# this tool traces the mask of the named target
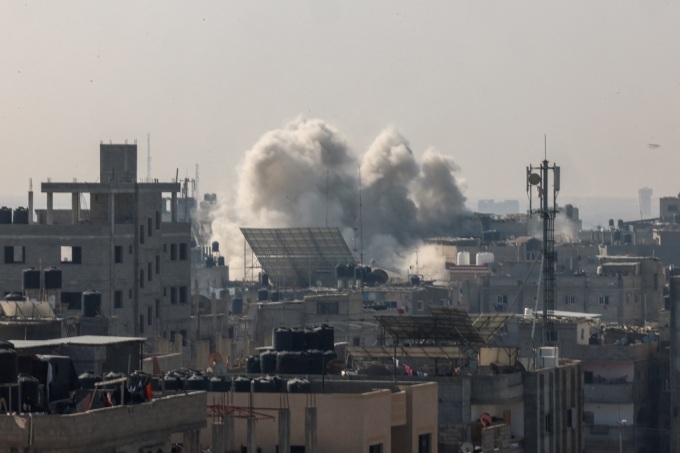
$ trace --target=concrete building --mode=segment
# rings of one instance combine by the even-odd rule
[[[569,317],[555,319],[554,326],[557,332],[557,345],[559,356],[582,362],[583,382],[583,417],[575,420],[579,423],[582,419],[585,451],[612,452],[640,452],[663,451],[660,433],[660,400],[663,384],[659,351],[658,336],[651,329],[632,326],[614,326],[603,323],[592,315],[580,317],[575,314]],[[519,346],[519,353],[529,367],[537,346],[532,338],[532,330],[537,329],[534,338],[540,338],[541,322],[540,316],[535,327],[531,317],[518,317],[508,324],[502,340],[503,344],[510,344]]]
[[[95,290],[101,294],[101,304],[97,309],[97,313],[108,320],[108,334],[170,338],[175,333],[188,333],[190,282],[190,224],[177,222],[177,194],[181,188],[177,182],[137,181],[137,146],[128,144],[116,145],[100,144],[100,171],[98,182],[43,182],[40,189],[47,197],[47,209],[37,211],[37,222],[33,218],[33,194],[29,192],[29,207],[27,215],[14,215],[14,223],[0,222],[0,245],[4,251],[4,259],[0,263],[0,292],[22,291],[22,269],[30,267],[42,270],[51,267],[62,269],[61,287],[50,295],[51,303],[62,317],[79,316],[83,310],[82,299],[84,291]],[[171,201],[169,222],[161,221],[163,194],[169,194]],[[64,194],[70,198],[71,209],[54,209],[55,197]]]
[[[201,445],[212,445],[212,451],[224,451],[215,447],[219,442],[229,451],[242,451],[238,448],[248,447],[248,451],[273,452],[277,451],[336,452],[358,452],[437,453],[437,384],[430,382],[344,381],[327,379],[322,386],[321,381],[313,381],[311,393],[244,393],[234,392],[227,395],[209,391],[208,396],[213,414],[224,415],[216,418],[201,435]]]

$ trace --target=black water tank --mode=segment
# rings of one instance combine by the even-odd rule
[[[291,351],[302,351],[306,350],[305,333],[304,329],[298,328],[292,328],[291,331],[292,340]]]
[[[323,374],[324,366],[324,356],[322,351],[318,350],[307,350],[308,364],[308,373],[318,375]]]
[[[254,356],[250,355],[246,360],[246,372],[250,374],[258,374],[262,372],[261,369],[260,360],[259,356]]]
[[[200,390],[205,391],[209,390],[210,386],[210,381],[203,375],[196,373],[184,380],[184,386],[185,390]]]
[[[94,317],[101,312],[101,295],[99,292],[92,290],[88,290],[83,293],[82,297],[83,317]]]
[[[27,209],[23,207],[19,207],[14,210],[13,215],[13,223],[16,224],[28,224],[29,217]]]
[[[178,375],[169,371],[163,378],[165,390],[168,391],[180,390],[182,387],[182,381]]]
[[[4,206],[0,208],[0,224],[11,224],[12,222],[12,209],[5,206]]]
[[[18,374],[18,359],[17,352],[12,349],[0,349],[0,384],[9,384],[17,382]]]
[[[217,376],[215,376],[210,379],[210,391],[217,392],[228,392],[231,388],[232,381],[229,378]]]
[[[217,265],[221,267],[224,267],[226,263],[225,260],[226,259],[222,256],[219,256],[217,260]]]
[[[259,302],[266,301],[268,300],[269,294],[268,290],[264,289],[260,289],[258,292],[258,300]]]
[[[79,378],[82,388],[87,390],[91,390],[95,388],[95,384],[102,381],[103,379],[102,377],[96,374],[91,370],[83,373],[79,375]]]
[[[40,289],[40,285],[41,275],[40,270],[31,267],[23,270],[23,289],[25,290]]]
[[[272,374],[276,372],[276,368],[277,352],[275,351],[265,351],[260,354],[260,367],[262,373]]]
[[[279,291],[271,291],[270,294],[270,300],[273,302],[277,302],[281,299],[280,298],[281,295]]]
[[[337,264],[336,267],[336,278],[340,279],[345,277],[345,265],[343,264]]]
[[[49,267],[44,270],[44,277],[45,289],[62,289],[62,273],[61,269],[54,267]]]
[[[212,256],[208,256],[205,260],[205,267],[207,268],[211,268],[215,266],[215,262],[213,257]]]
[[[251,386],[251,381],[248,377],[240,376],[233,380],[233,381],[232,385],[235,392],[250,392]]]
[[[305,339],[305,345],[308,350],[312,349],[318,349],[321,347],[320,342],[320,330],[316,329],[304,329]]]
[[[320,340],[319,349],[326,351],[327,350],[334,350],[334,327],[324,324],[319,329],[319,334]]]
[[[261,275],[261,285],[265,287],[269,286],[269,276],[267,273],[263,272]]]
[[[283,327],[274,329],[273,334],[273,342],[272,342],[274,350],[279,351],[287,351],[292,350],[292,334],[290,329]]]
[[[219,242],[217,241],[213,241],[211,245],[212,247],[212,252],[219,252]]]
[[[6,294],[4,299],[7,301],[23,301],[26,299],[25,298],[21,292],[11,292],[7,294]]]
[[[261,378],[256,378],[251,381],[251,390],[254,392],[265,393],[269,393],[276,392],[277,390],[272,379],[268,377],[259,377]]]
[[[287,387],[288,393],[307,393],[311,392],[311,385],[309,381],[304,379],[299,379],[295,378],[297,379],[292,379],[287,382]]]

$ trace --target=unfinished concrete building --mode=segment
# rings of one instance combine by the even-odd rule
[[[48,298],[60,317],[78,317],[83,311],[106,320],[103,327],[89,333],[170,338],[175,333],[188,334],[190,311],[190,224],[177,222],[177,195],[181,188],[177,182],[137,181],[137,146],[133,144],[100,144],[100,171],[98,182],[43,182],[40,189],[46,196],[46,210],[36,210],[37,217],[33,217],[33,193],[29,192],[29,210],[15,210],[12,222],[3,215],[0,224],[0,245],[4,251],[4,258],[0,262],[0,293],[23,290],[22,269],[34,268],[42,272],[55,267],[61,271],[59,288],[51,288],[45,276],[42,281],[40,296]],[[162,202],[164,194],[169,194],[172,201],[170,221],[162,221]],[[93,306],[83,307],[83,293],[92,289],[102,295]],[[70,209],[55,209],[55,196],[66,195],[70,200]]]

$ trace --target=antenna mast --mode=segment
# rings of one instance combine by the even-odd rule
[[[555,272],[554,229],[554,220],[558,211],[556,199],[560,188],[560,167],[556,165],[550,165],[547,159],[547,137],[544,136],[544,159],[538,167],[528,166],[526,170],[526,187],[529,200],[529,215],[537,214],[541,215],[543,226],[543,263],[542,267],[543,291],[543,345],[548,346],[555,345],[557,340],[554,325]],[[540,205],[537,209],[532,209],[533,189],[535,185]],[[553,175],[552,206],[550,204],[549,176],[551,171]]]
[[[151,159],[150,140],[150,133],[147,133],[147,182],[151,182]]]
[[[362,207],[362,198],[361,175],[361,170],[359,167],[359,222],[360,244],[360,264],[364,265],[363,264],[363,228]]]

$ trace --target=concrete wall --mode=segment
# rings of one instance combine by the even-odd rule
[[[154,453],[159,447],[164,452],[169,452],[171,434],[199,429],[205,426],[206,392],[193,392],[188,394],[180,394],[154,400],[148,403],[93,410],[88,412],[69,415],[0,415],[0,430],[2,437],[0,444],[0,453],[11,453],[17,451],[28,453],[87,453],[94,452],[137,453],[140,448],[153,446]]]

